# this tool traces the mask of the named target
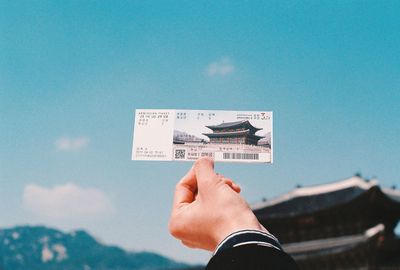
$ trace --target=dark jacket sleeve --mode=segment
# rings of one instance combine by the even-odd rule
[[[230,248],[219,252],[214,255],[209,262],[205,270],[273,270],[278,269],[291,270],[298,269],[298,267],[294,261],[289,255],[282,251],[274,248],[257,245],[244,245]]]

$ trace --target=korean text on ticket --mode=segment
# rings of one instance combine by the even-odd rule
[[[204,156],[213,157],[215,161],[272,163],[273,158],[272,149],[272,111],[236,111],[204,110],[175,110],[153,109],[137,109],[135,113],[135,121],[132,154],[132,160],[169,160],[192,161]]]

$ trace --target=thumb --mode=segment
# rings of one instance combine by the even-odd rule
[[[215,178],[216,180],[216,174],[214,171],[214,163],[213,159],[206,157],[205,158],[201,158],[196,161],[194,165],[194,168],[198,186],[199,192],[200,192],[208,187],[214,183],[216,183]]]

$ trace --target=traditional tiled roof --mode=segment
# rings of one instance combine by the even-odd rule
[[[283,249],[291,255],[294,259],[299,260],[311,257],[320,256],[328,254],[330,255],[347,251],[347,250],[351,250],[359,246],[367,243],[384,231],[384,224],[377,224],[377,225],[367,230],[361,234],[343,236],[332,238],[328,238],[294,243],[286,244],[282,245]]]
[[[212,125],[206,126],[209,128],[213,130],[217,129],[230,128],[240,127],[241,126],[250,127],[253,129],[258,130],[262,130],[259,128],[257,128],[252,125],[248,120],[244,120],[240,121],[230,122],[225,122],[218,125]]]
[[[264,138],[262,136],[254,135],[256,134],[251,134],[249,129],[245,129],[247,130],[235,131],[226,132],[210,133],[204,133],[202,134],[210,138],[218,137],[216,138],[225,137],[231,137],[236,136],[249,135],[258,139]]]
[[[326,184],[297,188],[287,193],[270,200],[261,202],[252,206],[253,211],[261,223],[280,240],[285,251],[289,253],[297,262],[300,269],[325,269],[328,264],[330,269],[361,269],[368,262],[373,262],[373,266],[390,266],[378,269],[397,269],[400,265],[400,239],[395,237],[394,229],[400,218],[400,190],[380,188],[377,180],[366,180],[358,176],[355,176],[344,180]]]
[[[263,211],[267,212],[270,217],[286,217],[312,213],[324,209],[348,202],[356,198],[374,188],[379,190],[385,198],[400,206],[400,191],[385,189],[380,189],[376,180],[367,181],[359,177],[355,176],[345,180],[332,183],[307,187],[301,187],[273,199],[251,205],[254,212],[258,212]]]

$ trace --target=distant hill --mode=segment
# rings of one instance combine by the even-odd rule
[[[262,135],[259,136],[262,136],[263,138],[258,141],[258,145],[271,145],[271,132],[268,132]]]
[[[182,142],[182,143],[187,142],[198,142],[196,143],[204,142],[204,139],[203,139],[191,134],[177,130],[174,130],[173,136],[173,140],[175,143]]]
[[[100,243],[86,232],[81,230],[69,233],[65,233],[58,230],[40,226],[23,226],[7,229],[0,229],[0,270],[143,270],[176,269],[191,269],[189,265],[177,262],[154,253],[146,252],[128,252],[116,246],[108,246]]]

